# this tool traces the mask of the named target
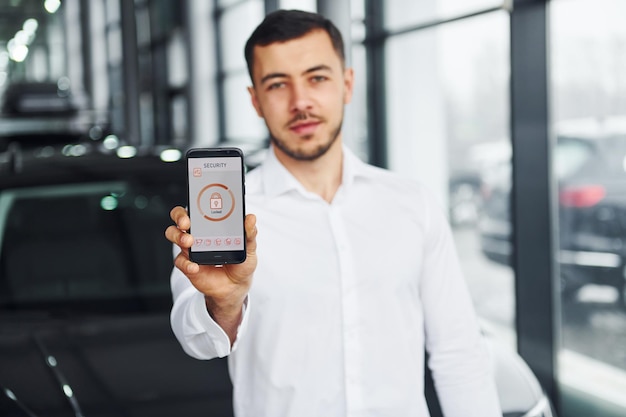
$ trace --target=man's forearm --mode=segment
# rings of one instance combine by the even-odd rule
[[[225,332],[229,338],[231,346],[233,345],[236,339],[238,328],[241,323],[243,311],[243,298],[241,301],[229,303],[220,303],[210,297],[205,296],[205,302],[208,313],[213,319]]]

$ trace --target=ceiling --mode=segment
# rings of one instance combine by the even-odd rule
[[[40,32],[46,21],[48,14],[44,8],[44,0],[0,0],[0,49],[5,50],[7,42],[22,28],[25,21],[30,18],[34,18],[38,20],[39,24],[38,34]]]

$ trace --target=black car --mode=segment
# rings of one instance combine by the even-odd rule
[[[184,354],[170,330],[169,315],[171,296],[169,277],[172,266],[172,248],[163,233],[170,222],[168,213],[173,206],[186,204],[185,168],[182,161],[165,162],[157,155],[146,153],[127,159],[95,152],[76,157],[47,152],[22,154],[20,164],[5,162],[0,177],[0,386],[4,392],[0,396],[38,416],[113,416],[232,415],[230,383],[225,360],[197,361]]]
[[[103,153],[92,147],[77,153],[64,148],[63,152],[18,149],[0,159],[0,416],[186,416],[232,417],[232,388],[225,359],[198,361],[185,354],[170,330],[169,316],[172,300],[169,283],[172,261],[172,245],[164,238],[164,231],[170,223],[169,212],[173,206],[186,204],[186,170],[182,159],[161,157],[162,153],[141,150],[132,158],[119,158],[115,152]],[[492,345],[501,401],[507,416],[552,417],[552,409],[537,380],[521,358],[513,350]],[[434,416],[438,415],[433,386],[427,383],[427,397]]]
[[[558,185],[558,225],[560,278],[562,294],[567,298],[573,297],[581,287],[587,284],[610,285],[617,289],[619,302],[626,307],[626,281],[624,275],[624,261],[626,254],[626,135],[582,136],[559,136],[555,147],[554,160],[555,173]],[[482,252],[490,259],[499,263],[510,265],[512,256],[510,211],[511,167],[510,161],[503,161],[484,176],[482,212],[479,227]]]

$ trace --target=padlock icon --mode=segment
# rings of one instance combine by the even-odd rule
[[[211,194],[210,201],[210,208],[214,210],[221,210],[222,208],[222,199],[221,195],[217,192],[215,192]]]

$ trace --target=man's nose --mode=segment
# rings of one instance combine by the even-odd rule
[[[310,89],[305,85],[301,84],[294,84],[292,87],[292,95],[291,112],[297,112],[309,110],[312,108],[312,98],[310,93]]]

